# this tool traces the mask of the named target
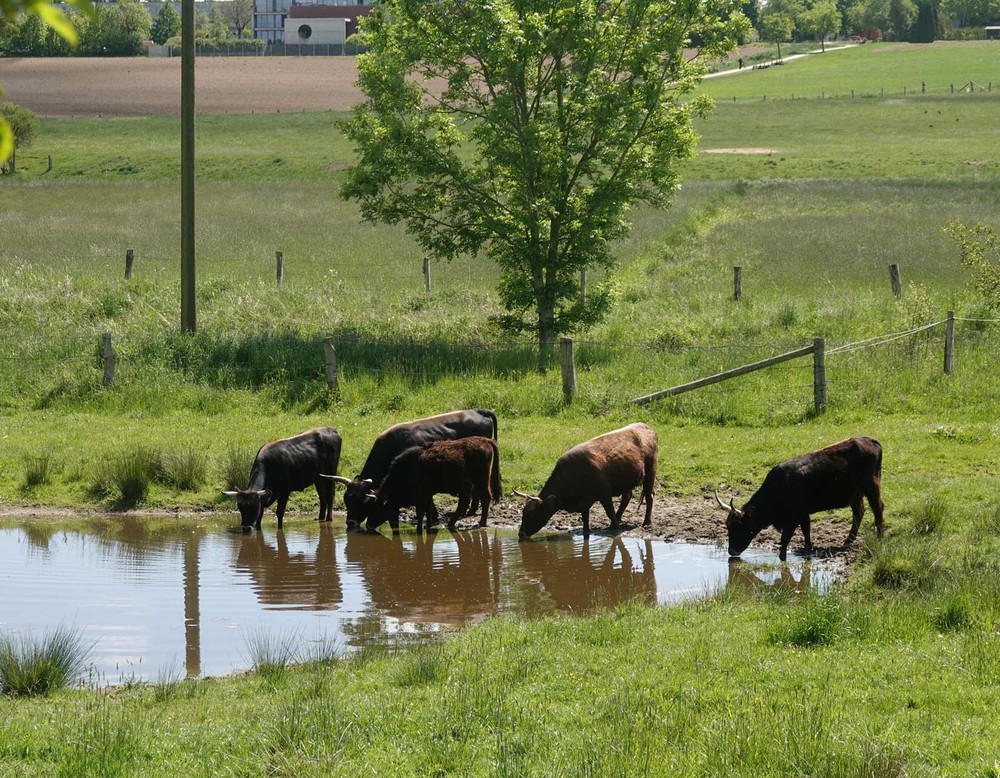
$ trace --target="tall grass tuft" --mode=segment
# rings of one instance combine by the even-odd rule
[[[29,490],[41,485],[47,484],[49,480],[51,459],[49,453],[44,453],[33,456],[29,456],[25,458],[24,467],[23,488]]]
[[[799,605],[793,609],[786,624],[772,632],[771,639],[773,643],[803,647],[826,645],[834,643],[842,631],[844,620],[842,609],[838,600],[832,595],[810,595]]]
[[[933,549],[924,540],[906,543],[900,540],[894,543],[878,542],[869,542],[866,547],[870,562],[867,568],[873,584],[878,588],[894,590],[928,590],[932,588],[945,571],[942,561],[932,555]]]
[[[262,678],[273,685],[281,681],[291,666],[299,661],[299,653],[296,646],[301,642],[296,634],[278,635],[261,628],[247,633],[244,639],[247,656],[252,668]]]
[[[446,667],[444,645],[438,640],[433,640],[429,643],[416,645],[411,650],[403,652],[402,663],[397,671],[395,680],[397,685],[405,687],[430,684],[435,682],[445,674]]]
[[[206,481],[207,471],[207,457],[203,452],[191,447],[182,451],[165,454],[162,459],[162,478],[164,482],[180,490],[193,491],[202,487]]]
[[[97,495],[112,500],[117,508],[133,507],[143,501],[147,496],[149,487],[162,469],[162,456],[157,450],[143,447],[132,447],[100,463],[91,486],[91,491]]]
[[[228,449],[223,462],[223,482],[227,488],[240,489],[245,489],[249,479],[250,470],[256,456],[256,451],[244,446],[233,445]]]
[[[43,696],[68,686],[80,673],[90,658],[91,646],[84,642],[82,631],[61,625],[38,640],[28,636],[0,638],[0,690],[7,695],[18,696]]]
[[[950,593],[944,597],[939,606],[934,609],[932,621],[936,629],[942,632],[961,630],[971,625],[974,619],[973,609],[967,597],[960,593]]]
[[[947,514],[947,504],[939,495],[932,495],[926,499],[915,514],[912,529],[916,535],[932,535],[939,534],[943,528]]]

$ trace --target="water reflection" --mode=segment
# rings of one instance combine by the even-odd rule
[[[111,683],[130,677],[155,678],[162,669],[185,671],[188,676],[226,673],[247,666],[246,635],[261,630],[298,637],[304,645],[320,636],[354,648],[373,640],[391,641],[401,633],[466,625],[500,612],[537,616],[555,612],[583,612],[633,599],[650,604],[671,602],[730,587],[756,591],[789,587],[801,592],[830,580],[829,567],[819,561],[777,566],[769,554],[730,565],[723,549],[627,537],[552,535],[519,544],[514,534],[485,529],[392,535],[349,533],[328,524],[299,525],[278,532],[228,533],[223,523],[212,521],[151,521],[117,517],[58,527],[40,521],[0,527],[0,578],[6,590],[0,621],[2,631],[43,630],[59,624],[77,624],[96,645],[96,670]]]
[[[550,536],[518,544],[524,577],[538,585],[556,609],[568,611],[588,610],[599,604],[612,605],[634,598],[654,605],[657,601],[657,588],[652,540],[646,538],[635,561],[626,543],[621,537],[615,537],[594,548],[589,537],[583,538],[580,547],[560,536]]]

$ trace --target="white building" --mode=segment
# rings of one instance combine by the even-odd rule
[[[309,3],[296,3],[292,0],[254,0],[254,36],[269,43],[306,44],[343,44],[346,38],[356,31],[357,19],[370,11],[372,0],[321,0]]]

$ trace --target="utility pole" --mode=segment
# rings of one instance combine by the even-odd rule
[[[181,330],[192,334],[196,329],[195,288],[195,26],[194,0],[182,0],[181,61],[181,289]]]

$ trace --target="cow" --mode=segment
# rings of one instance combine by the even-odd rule
[[[291,492],[303,490],[314,484],[320,500],[319,521],[332,521],[334,482],[320,478],[321,473],[336,473],[341,452],[342,440],[335,428],[323,427],[307,431],[295,436],[265,444],[259,450],[252,466],[247,487],[238,491],[223,491],[225,495],[234,496],[241,515],[241,525],[244,531],[254,528],[259,529],[265,508],[276,502],[277,529],[282,529],[285,510]]]
[[[409,448],[394,459],[378,491],[377,502],[366,521],[369,532],[389,520],[395,530],[398,526],[398,512],[401,507],[412,506],[416,507],[417,531],[422,532],[424,515],[429,514],[428,528],[436,522],[437,516],[432,496],[441,493],[453,494],[459,498],[458,507],[448,522],[448,530],[454,531],[458,519],[466,514],[473,497],[481,504],[480,528],[486,526],[490,504],[498,501],[502,492],[499,453],[496,441],[486,437],[476,436],[455,440],[439,441]]]
[[[610,520],[612,529],[617,529],[635,487],[642,486],[641,500],[647,502],[643,526],[650,526],[657,465],[658,441],[656,433],[645,423],[634,423],[623,428],[601,435],[572,448],[560,457],[539,496],[532,496],[515,490],[517,495],[525,498],[519,534],[519,539],[526,539],[541,529],[558,509],[582,513],[584,535],[590,535],[589,512],[594,502],[600,502]],[[614,510],[613,499],[616,495],[622,497],[618,510]]]
[[[877,535],[882,537],[884,505],[881,498],[880,484],[882,463],[882,447],[878,441],[869,437],[853,437],[822,449],[782,462],[771,469],[758,490],[741,509],[723,502],[716,491],[716,500],[722,509],[728,511],[726,522],[730,557],[739,556],[758,533],[770,525],[781,531],[779,559],[785,561],[788,545],[796,529],[801,526],[807,553],[812,551],[810,515],[816,512],[851,506],[854,521],[846,542],[850,545],[856,538],[864,511],[863,499],[867,499],[874,515]]]
[[[383,431],[376,439],[361,471],[354,479],[328,474],[322,476],[346,485],[344,498],[347,528],[352,529],[358,528],[365,521],[375,504],[377,492],[393,460],[408,448],[442,440],[451,440],[473,436],[481,436],[497,439],[497,421],[495,413],[489,409],[454,411],[427,418],[397,424]]]

